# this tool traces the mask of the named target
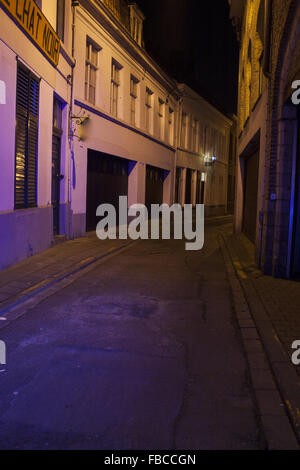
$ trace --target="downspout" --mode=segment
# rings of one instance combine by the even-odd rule
[[[76,62],[74,58],[75,42],[75,21],[76,7],[80,2],[72,0],[72,49],[71,53],[75,63],[72,64],[71,77],[71,91],[69,113],[69,141],[70,153],[68,175],[68,205],[69,209],[68,212],[69,216],[68,231],[68,235],[69,239],[73,238],[73,232],[72,209],[72,179],[74,159],[74,136],[72,116],[73,116],[73,106],[74,84],[74,69],[76,65]]]

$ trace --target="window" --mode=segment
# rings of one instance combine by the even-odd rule
[[[134,16],[133,17],[131,21],[132,21],[132,26],[131,31],[133,39],[134,39],[140,46],[141,42],[142,24],[140,20]]]
[[[131,112],[130,119],[131,124],[135,126],[136,124],[136,110],[137,92],[137,88],[138,80],[132,75],[131,74],[130,83],[130,101],[131,105],[130,112]]]
[[[89,103],[95,104],[96,94],[96,81],[98,62],[98,55],[99,49],[91,41],[87,40],[86,47],[86,54],[85,77],[85,100],[91,102]]]
[[[174,111],[170,106],[169,109],[168,126],[168,132],[169,142],[172,146],[173,142],[173,123]]]
[[[146,114],[145,121],[145,125],[147,132],[151,132],[151,126],[152,106],[152,97],[153,93],[147,86],[146,90],[145,105]]]
[[[204,123],[201,124],[200,141],[200,152],[203,154],[201,155],[205,155],[207,149],[206,148],[206,127]]]
[[[53,109],[53,128],[57,129],[58,130],[62,130],[62,119],[63,105],[61,101],[55,97],[54,96]]]
[[[57,0],[57,9],[56,26],[56,30],[57,34],[62,41],[64,41],[64,33],[65,13],[65,0]]]
[[[16,131],[15,154],[15,209],[32,207],[36,206],[37,176],[38,131],[39,103],[39,80],[25,67],[18,62],[17,71],[16,113]]]
[[[192,150],[193,152],[197,152],[197,139],[198,125],[198,121],[195,119],[193,119],[192,124]]]
[[[216,129],[212,129],[212,143],[213,155],[216,156],[217,150],[218,135],[218,131]]]
[[[159,139],[163,139],[164,137],[164,102],[163,100],[159,98],[158,101],[158,115],[159,123],[158,121],[159,127]]]
[[[120,73],[121,67],[116,61],[112,60],[111,73],[111,104],[110,106],[111,110],[111,114],[116,117],[118,116],[118,97],[120,82]]]
[[[186,138],[186,132],[187,118],[187,114],[183,112],[182,115],[181,133],[180,136],[180,146],[183,148],[185,148]]]

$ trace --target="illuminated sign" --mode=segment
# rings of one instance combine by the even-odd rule
[[[60,48],[60,40],[56,33],[46,18],[33,0],[0,0],[0,2],[10,14],[45,54],[56,67],[58,63]]]

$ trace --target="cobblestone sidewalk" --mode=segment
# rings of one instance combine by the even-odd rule
[[[103,256],[127,245],[130,241],[118,240],[109,240],[101,241],[96,237],[95,233],[90,233],[85,237],[61,243],[39,254],[25,260],[4,270],[0,271],[0,316],[2,311],[9,305],[27,296],[50,283],[67,275],[71,272],[82,268],[92,263]]]
[[[231,251],[236,256],[233,260],[237,268],[239,268],[239,262],[241,270],[240,274],[251,280],[254,287],[261,300],[274,329],[288,356],[291,357],[293,351],[291,348],[293,341],[300,340],[300,282],[280,279],[276,279],[270,276],[263,275],[256,267],[254,259],[254,248],[250,241],[242,234],[232,234],[227,237],[227,243]],[[300,366],[294,366],[299,375],[300,373]]]

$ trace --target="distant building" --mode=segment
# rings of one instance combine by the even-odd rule
[[[0,0],[0,106],[1,112],[0,189],[0,269],[50,247],[56,241],[85,235],[87,230],[96,230],[96,209],[100,203],[117,203],[119,195],[127,195],[129,205],[136,203],[190,203],[205,202],[208,216],[228,211],[228,191],[230,132],[232,121],[184,85],[180,85],[166,74],[145,51],[143,39],[144,16],[137,4],[123,0],[75,1],[68,0],[10,1]]]
[[[180,83],[178,87],[182,96],[179,109],[179,127],[176,157],[176,170],[175,201],[181,204],[190,203],[194,205],[201,203],[205,204],[205,214],[208,216],[224,214],[228,211],[229,152],[230,142],[230,133],[233,121],[220,112],[186,85]]]
[[[255,245],[256,259],[258,265],[264,273],[287,278],[300,276],[300,194],[299,107],[292,103],[291,98],[293,92],[292,83],[300,77],[300,2],[292,0],[266,0],[230,0],[231,16],[236,27],[240,41],[239,95],[238,116],[238,145],[237,190],[235,218],[236,229],[244,232]]]

